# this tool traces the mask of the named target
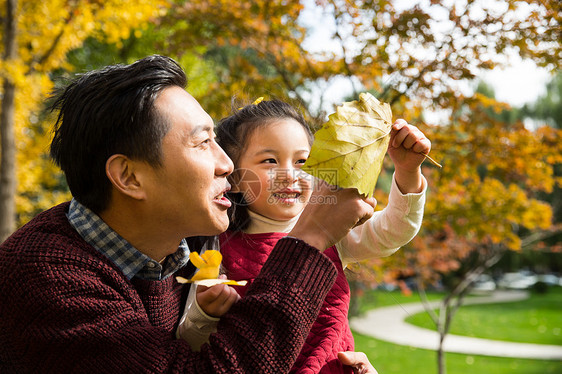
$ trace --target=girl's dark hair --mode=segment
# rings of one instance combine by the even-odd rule
[[[114,154],[123,154],[132,159],[147,161],[152,166],[161,166],[161,141],[171,127],[166,118],[162,117],[154,107],[154,103],[160,92],[170,86],[186,87],[187,80],[182,68],[173,60],[167,57],[155,55],[147,57],[129,65],[113,65],[81,75],[66,87],[56,93],[56,100],[50,110],[60,110],[54,129],[54,135],[50,150],[52,158],[65,174],[67,182],[75,199],[98,214],[106,208],[110,200],[111,184],[105,173],[105,162]]]
[[[233,161],[235,168],[238,163],[247,141],[256,129],[265,126],[282,119],[292,119],[301,124],[307,135],[310,145],[312,145],[313,139],[313,135],[302,114],[288,103],[278,100],[271,100],[269,101],[263,101],[257,104],[252,104],[235,111],[231,116],[224,118],[218,122],[216,130],[217,142],[224,149],[227,154]],[[241,231],[247,228],[249,224],[249,216],[247,210],[248,203],[244,199],[242,193],[228,193],[228,197],[233,203],[229,211],[229,215],[230,221],[229,230],[237,231]],[[236,169],[230,177],[235,177]]]

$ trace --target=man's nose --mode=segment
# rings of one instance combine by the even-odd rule
[[[215,174],[218,176],[227,176],[231,174],[234,170],[234,166],[233,162],[230,158],[221,147],[217,143],[216,147],[217,151],[216,152],[216,159]]]

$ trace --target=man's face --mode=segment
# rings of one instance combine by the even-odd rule
[[[213,121],[194,98],[180,87],[169,87],[161,92],[155,103],[155,107],[169,124],[170,128],[162,141],[162,166],[149,169],[148,177],[145,186],[147,193],[146,201],[157,226],[168,234],[183,237],[199,235],[215,235],[225,231],[228,226],[227,210],[231,202],[223,195],[230,187],[226,178],[233,170],[233,163],[214,140]]]

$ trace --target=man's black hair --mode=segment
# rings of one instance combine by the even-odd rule
[[[115,154],[122,154],[132,159],[145,161],[154,166],[161,166],[161,143],[170,126],[166,118],[160,115],[154,107],[154,103],[160,92],[167,87],[174,86],[185,88],[187,81],[184,71],[175,61],[167,57],[155,55],[144,58],[129,65],[113,65],[81,75],[67,86],[55,94],[56,98],[51,110],[60,110],[54,129],[54,135],[51,145],[50,152],[54,161],[63,171],[72,194],[78,201],[96,213],[103,211],[109,203],[111,191],[111,184],[105,173],[105,165],[108,158]]]

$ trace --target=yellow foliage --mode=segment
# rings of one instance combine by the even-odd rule
[[[50,124],[42,122],[39,117],[45,100],[54,86],[48,74],[55,69],[65,67],[67,52],[81,46],[85,39],[92,36],[113,43],[118,43],[129,36],[132,30],[136,33],[140,32],[150,20],[161,15],[169,3],[165,0],[156,0],[149,2],[132,2],[125,0],[90,1],[82,0],[71,1],[61,0],[28,0],[19,2],[17,12],[17,60],[0,60],[0,80],[8,79],[16,85],[15,107],[16,167],[17,188],[16,207],[19,225],[23,224],[37,212],[68,199],[70,194],[61,186],[61,176],[59,171],[50,161],[47,155],[50,141]],[[5,10],[5,1],[0,0],[0,8]]]
[[[110,0],[99,2],[80,0],[69,2],[65,0],[27,0],[20,3],[18,15],[18,43],[20,47],[18,51],[20,58],[32,69],[45,72],[61,67],[65,62],[66,53],[70,50],[79,47],[87,37],[92,36],[103,39],[111,43],[117,43],[129,36],[132,29],[142,28],[147,22],[161,14],[162,9],[168,6],[168,2],[161,0],[146,2],[132,2],[124,0]]]

